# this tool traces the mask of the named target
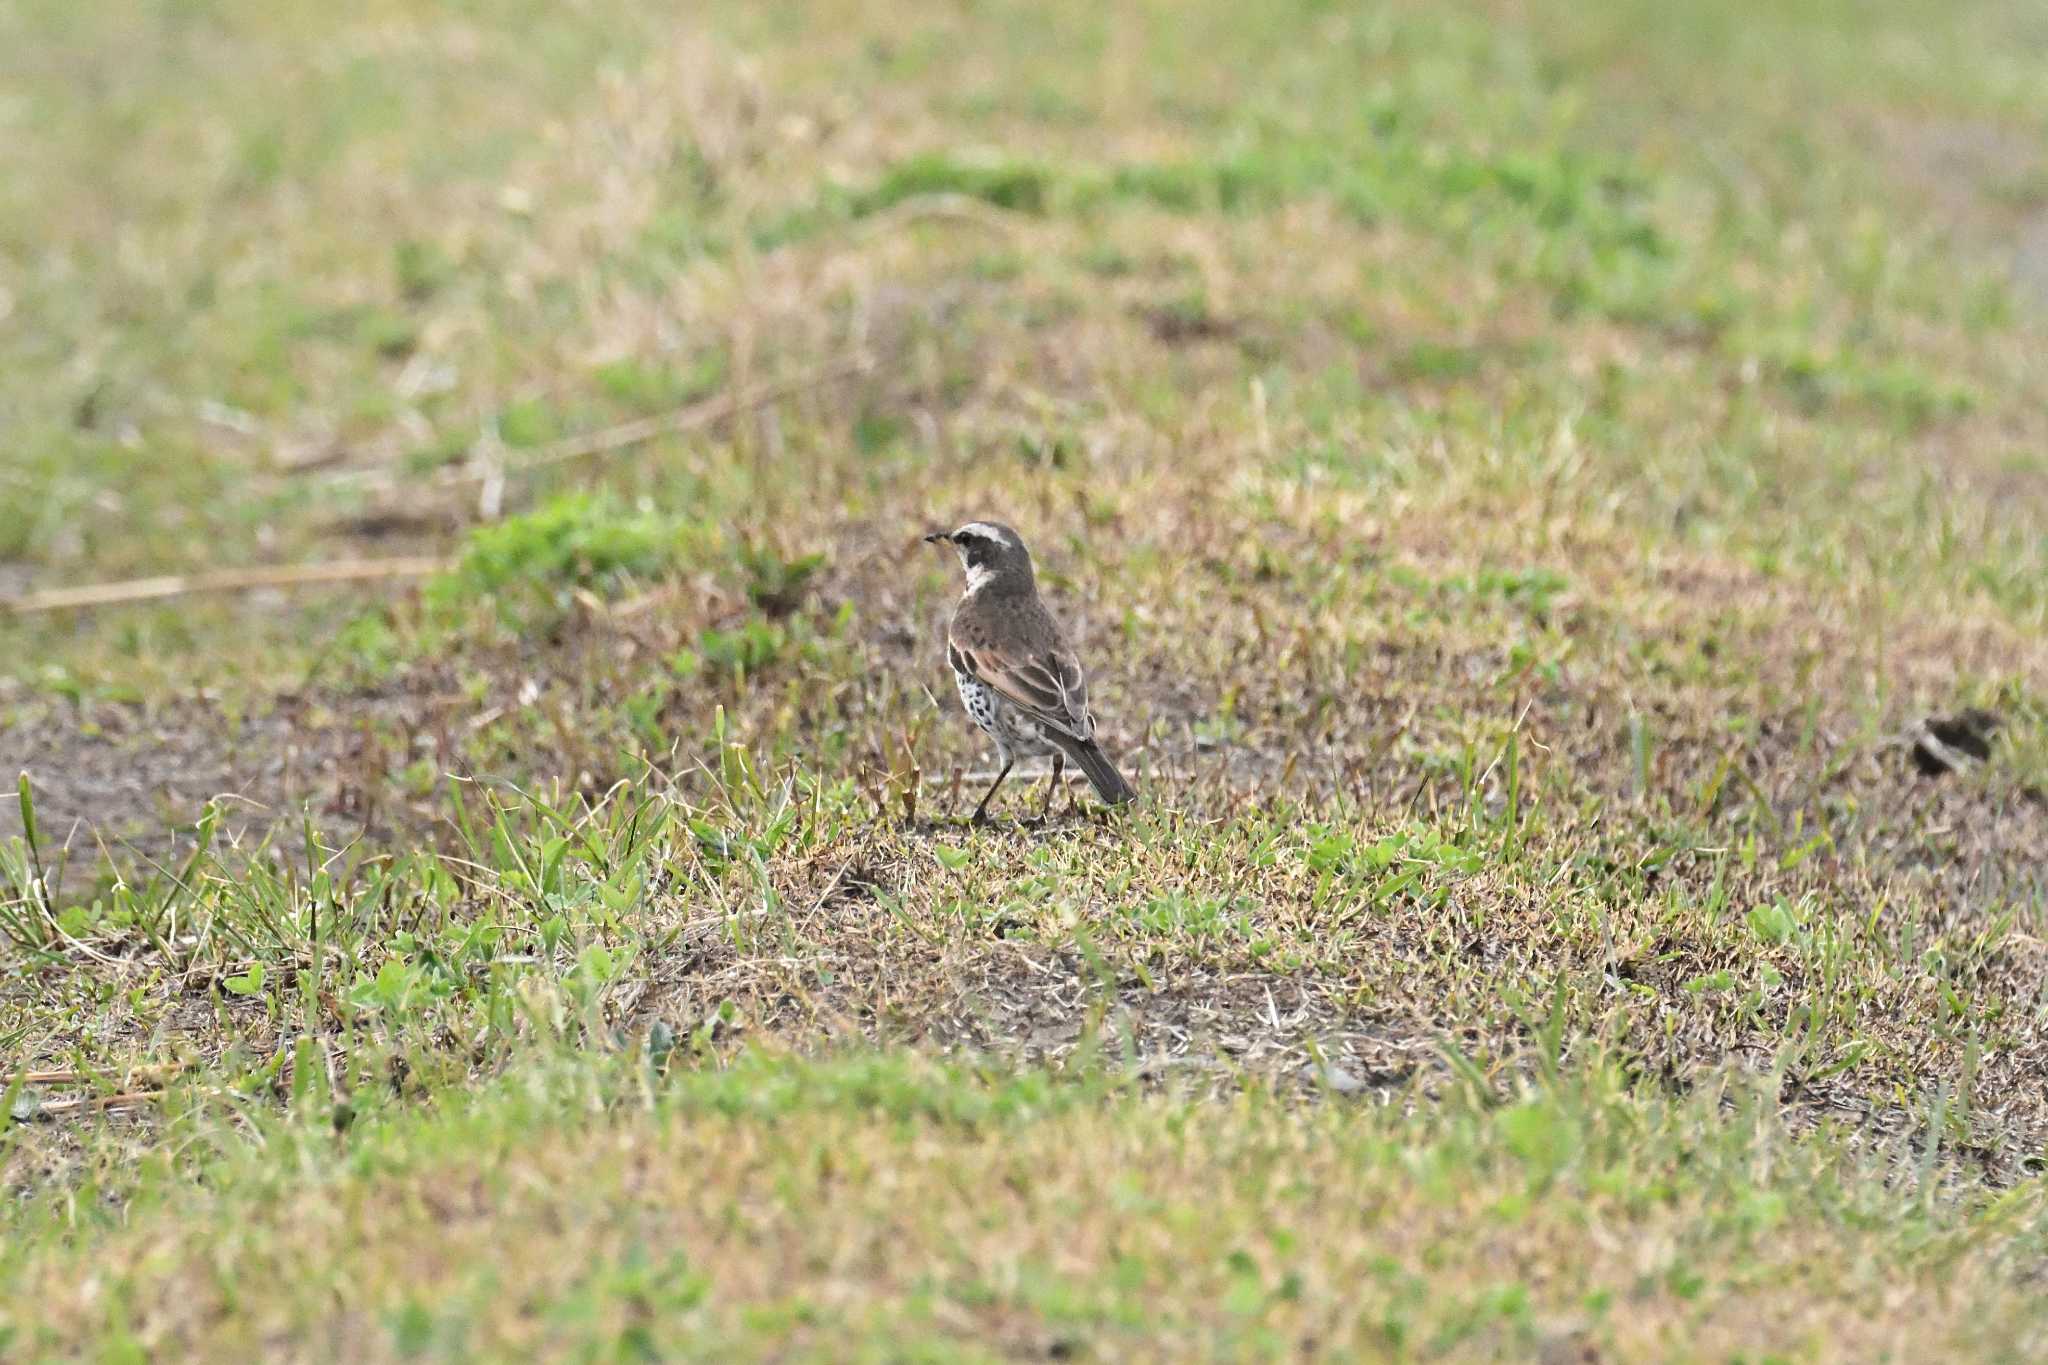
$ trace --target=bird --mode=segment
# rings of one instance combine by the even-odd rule
[[[998,522],[979,520],[924,536],[925,543],[949,545],[959,554],[967,584],[947,631],[947,657],[968,715],[997,745],[1002,767],[974,811],[974,823],[985,821],[989,803],[1019,758],[1051,755],[1054,764],[1039,816],[1045,817],[1068,760],[1081,769],[1105,803],[1116,806],[1133,800],[1137,794],[1100,747],[1088,705],[1085,674],[1073,649],[1039,597],[1031,554],[1016,530]]]

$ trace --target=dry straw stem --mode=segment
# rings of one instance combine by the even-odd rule
[[[804,371],[789,379],[752,385],[670,411],[542,445],[534,456],[508,468],[492,463],[467,464],[443,471],[435,482],[443,486],[474,482],[507,475],[524,475],[545,468],[631,449],[657,439],[702,429],[723,420],[841,380],[864,374],[874,368],[871,357],[858,353]],[[387,469],[354,469],[334,472],[327,477],[330,483],[344,485],[388,478]]]
[[[658,438],[698,429],[733,415],[772,403],[830,382],[858,375],[872,369],[872,361],[866,355],[854,355],[805,372],[790,380],[760,384],[666,413],[548,444],[535,459],[521,463],[513,473],[526,471],[627,449]]]
[[[1021,216],[965,193],[938,192],[914,196],[881,213],[862,220],[855,235],[861,240],[871,240],[916,222],[950,220],[982,228],[997,235],[1014,236],[1024,226]]]
[[[44,1102],[35,1109],[35,1118],[61,1118],[85,1113],[142,1107],[162,1100],[162,1091],[149,1091]]]
[[[95,1078],[88,1072],[72,1069],[32,1070],[22,1074],[22,1083],[28,1085],[84,1084]],[[126,1079],[130,1084],[160,1085],[186,1068],[181,1064],[168,1064],[136,1067],[127,1074]]]
[[[193,595],[422,577],[441,571],[447,564],[439,557],[403,557],[373,560],[345,560],[319,564],[230,570],[188,575],[170,575],[49,590],[0,600],[0,614],[25,615],[75,609],[87,609]]]

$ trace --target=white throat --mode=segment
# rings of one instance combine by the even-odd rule
[[[995,574],[993,568],[986,564],[967,566],[967,593],[972,594],[993,581]]]

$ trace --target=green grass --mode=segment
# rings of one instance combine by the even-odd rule
[[[1537,1084],[1499,1099],[1456,1095],[1412,1117],[1378,1106],[1302,1110],[1257,1091],[1224,1103],[1138,1095],[1097,1069],[1061,1080],[882,1055],[801,1061],[752,1053],[703,1072],[632,1054],[527,1067],[441,1111],[359,1122],[342,1153],[325,1121],[256,1120],[264,1143],[182,1159],[199,1184],[162,1191],[125,1228],[91,1211],[34,1210],[44,1227],[94,1232],[95,1255],[9,1248],[7,1272],[39,1295],[37,1313],[8,1322],[13,1350],[56,1353],[92,1341],[116,1353],[345,1355],[365,1359],[542,1354],[637,1359],[688,1349],[738,1358],[1005,1358],[1018,1354],[1295,1359],[1308,1352],[1383,1358],[1594,1352],[1628,1357],[1747,1358],[1821,1348],[1869,1358],[2036,1349],[2040,1312],[2001,1293],[1998,1246],[2039,1242],[2039,1198],[2015,1193],[1964,1216],[1884,1186],[1873,1169],[1776,1127],[1768,1104],[1744,1088],[1646,1107],[1612,1076]]]
[[[0,752],[30,776],[0,817],[1,1356],[768,1357],[2011,1359],[2039,1353],[2048,755],[2047,325],[2022,288],[2048,116],[2037,23],[2017,0],[1806,5],[736,6],[318,7],[220,0],[126,13],[31,3],[0,18],[0,593],[145,575],[400,555],[444,565],[421,580],[0,618]],[[958,571],[917,537],[978,514],[1019,525],[1085,660],[1105,739],[1146,799],[1113,819],[1012,789],[988,829],[965,825],[988,759],[955,712],[937,639]],[[1914,770],[1913,728],[1976,707],[1998,720],[1986,760],[1941,779]]]
[[[568,594],[580,588],[615,595],[634,579],[652,579],[670,568],[679,558],[680,528],[649,511],[628,511],[599,498],[579,494],[557,497],[531,513],[473,531],[455,567],[425,585],[422,595],[428,612],[453,616],[483,600],[496,604],[501,614],[516,622],[527,612],[561,613],[571,604]]]

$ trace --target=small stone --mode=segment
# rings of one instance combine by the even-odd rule
[[[1942,776],[1961,771],[1971,762],[1988,759],[1991,753],[1991,740],[2001,725],[1999,717],[1987,711],[1972,708],[1952,717],[1928,717],[1917,727],[1912,739],[1912,757],[1918,771],[1927,776]]]
[[[1304,1079],[1336,1094],[1347,1095],[1360,1093],[1367,1089],[1365,1082],[1342,1067],[1327,1063],[1322,1065],[1310,1064],[1303,1068]]]

